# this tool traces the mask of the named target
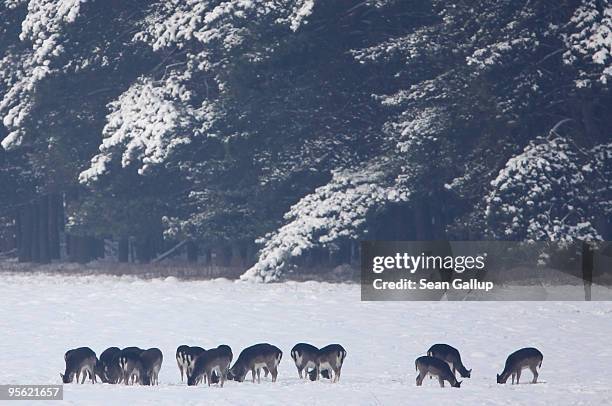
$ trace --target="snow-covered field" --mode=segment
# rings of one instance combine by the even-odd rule
[[[28,384],[61,383],[59,373],[64,367],[63,353],[70,348],[88,345],[99,354],[108,346],[160,347],[165,357],[158,387],[126,387],[119,385],[64,385],[65,399],[73,404],[212,404],[244,405],[261,404],[354,405],[461,404],[597,405],[612,404],[612,302],[360,302],[359,285],[317,283],[290,283],[258,285],[223,280],[207,281],[181,281],[174,279],[143,280],[129,277],[33,275],[2,274],[0,278],[1,313],[0,322],[0,383]],[[174,356],[176,347],[181,344],[200,345],[207,348],[223,343],[230,345],[236,357],[242,348],[258,342],[271,342],[284,351],[277,384],[267,380],[259,384],[230,382],[224,387],[187,387],[180,379]],[[435,342],[446,342],[459,348],[468,368],[473,368],[472,379],[465,379],[460,389],[439,387],[436,380],[426,380],[423,387],[416,387],[414,360]],[[340,383],[300,381],[289,354],[291,347],[301,340],[320,346],[340,342],[348,351]],[[509,353],[523,346],[535,346],[544,353],[539,385],[526,384],[532,378],[528,370],[523,376],[524,385],[496,385],[495,378]]]

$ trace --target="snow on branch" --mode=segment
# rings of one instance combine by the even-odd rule
[[[594,69],[597,74],[595,81],[605,85],[612,76],[612,4],[608,1],[583,0],[581,5],[576,10],[570,20],[567,31],[563,37],[567,50],[563,55],[564,60],[567,64],[577,66],[579,77],[575,82],[577,87],[590,87],[592,83],[591,73]],[[585,69],[585,64],[591,68]]]
[[[31,42],[32,50],[18,54],[7,52],[0,62],[0,74],[5,91],[0,102],[0,113],[2,117],[4,126],[8,129],[8,134],[2,141],[2,147],[8,149],[19,146],[23,141],[25,134],[23,126],[31,110],[37,85],[54,71],[53,62],[63,52],[64,30],[76,20],[79,14],[81,4],[87,0],[30,0],[27,5],[27,14],[22,24],[22,29],[19,39],[25,42]],[[14,8],[26,3],[14,0],[5,5],[9,8]]]
[[[390,202],[407,201],[409,192],[394,185],[386,185],[384,172],[371,168],[363,170],[357,171],[344,170],[335,172],[331,181],[303,198],[291,208],[285,216],[286,224],[270,235],[258,242],[266,242],[260,253],[258,262],[241,276],[242,280],[258,282],[270,282],[278,280],[289,267],[292,259],[298,257],[306,251],[315,247],[323,247],[339,239],[358,239],[364,232],[368,214]]]
[[[107,122],[103,130],[103,141],[99,148],[101,152],[92,159],[90,168],[80,173],[79,180],[83,183],[94,181],[109,170],[108,166],[117,153],[121,152],[121,166],[126,167],[137,161],[141,163],[139,173],[144,173],[149,167],[163,163],[177,146],[190,142],[192,136],[206,133],[212,126],[215,120],[215,107],[205,100],[200,107],[195,108],[189,104],[191,93],[174,75],[162,82],[155,82],[149,78],[141,78],[117,99],[109,104],[110,112],[107,117]]]
[[[31,63],[31,52],[17,53],[9,51],[5,55],[0,61],[0,82],[5,90],[0,101],[0,113],[4,127],[8,129],[8,134],[2,141],[2,147],[7,150],[19,146],[23,141],[25,134],[23,130],[23,124],[28,117],[32,107],[35,88],[37,83],[49,73],[49,69],[45,66],[37,66]]]
[[[246,33],[245,25],[252,24],[265,17],[272,17],[274,22],[289,26],[291,30],[296,31],[312,13],[316,0],[280,0],[272,2],[267,0],[210,0],[206,1],[196,0],[170,0],[161,3],[155,13],[150,16],[143,30],[136,34],[134,40],[143,41],[151,45],[154,50],[176,46],[182,49],[190,41],[194,40],[204,45],[219,41],[229,50],[243,41]]]
[[[23,41],[27,40],[32,42],[33,54],[35,63],[40,64],[49,63],[51,57],[59,55],[63,49],[61,45],[62,34],[66,26],[74,22],[78,16],[80,11],[80,6],[87,0],[31,0],[28,4],[28,13],[22,24],[22,31],[19,38]]]
[[[495,237],[503,239],[548,240],[569,240],[580,239],[593,240],[602,239],[593,224],[594,211],[591,206],[602,197],[592,194],[598,183],[588,181],[589,163],[591,156],[583,156],[571,141],[563,137],[557,137],[550,139],[541,138],[529,144],[522,153],[511,158],[491,183],[493,189],[486,198],[486,216]]]

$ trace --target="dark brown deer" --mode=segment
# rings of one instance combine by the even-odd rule
[[[118,347],[110,347],[103,351],[96,365],[96,373],[100,378],[103,383],[110,383],[114,384],[118,382],[121,374],[118,364],[115,362],[113,362],[121,351]]]
[[[416,385],[421,386],[424,378],[429,374],[430,375],[438,378],[439,383],[441,387],[444,387],[444,381],[448,381],[452,387],[460,388],[461,381],[457,381],[452,371],[447,363],[437,358],[429,356],[422,356],[416,359],[415,364],[416,369],[419,373],[416,379]]]
[[[188,385],[191,386],[197,385],[202,380],[206,381],[209,387],[212,383],[213,372],[215,372],[219,378],[220,385],[222,388],[227,377],[228,372],[233,356],[230,346],[224,345],[220,345],[219,347],[206,351],[197,357],[194,367],[188,378]]]
[[[260,373],[261,369],[268,369],[272,376],[272,382],[276,381],[278,374],[278,366],[282,357],[282,351],[277,347],[273,345],[265,343],[260,343],[244,349],[240,354],[237,360],[229,371],[228,377],[239,382],[243,382],[248,372],[251,371],[252,375],[252,381],[255,382],[255,375],[260,384]]]
[[[529,368],[533,374],[533,378],[532,383],[537,383],[538,373],[537,368],[541,368],[543,359],[543,355],[539,350],[529,347],[527,348],[523,348],[509,355],[506,361],[504,369],[501,374],[497,374],[497,383],[501,384],[505,384],[509,376],[512,376],[512,384],[514,384],[516,377],[516,384],[518,384],[523,369]]]
[[[161,351],[157,348],[151,348],[144,351],[140,354],[140,357],[142,365],[142,370],[141,383],[144,385],[159,385],[158,376],[163,360],[163,355]]]
[[[78,382],[81,375],[82,375],[81,385],[88,376],[92,383],[96,383],[95,367],[98,361],[95,352],[88,347],[78,347],[80,348],[73,349],[66,352],[64,357],[66,365],[65,372],[60,374],[63,383],[71,383],[76,375],[77,381]]]
[[[452,370],[453,374],[456,375],[456,371],[459,371],[460,376],[463,378],[470,378],[471,374],[471,369],[467,370],[463,364],[461,358],[459,351],[455,348],[449,345],[445,344],[435,344],[428,350],[427,355],[440,359],[446,362]]]
[[[298,343],[292,348],[291,353],[291,358],[294,360],[298,373],[300,379],[307,378],[309,374],[308,371],[310,369],[316,369],[317,365],[317,358],[319,354],[319,349],[311,344],[305,343]],[[301,373],[304,371],[304,374]]]
[[[333,371],[333,373],[328,371],[329,378],[334,382],[338,382],[340,378],[342,366],[347,354],[346,350],[340,344],[331,344],[322,348],[318,351],[316,371],[317,369],[317,380],[320,372],[322,375],[324,370]]]

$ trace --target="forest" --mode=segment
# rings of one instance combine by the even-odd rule
[[[65,261],[84,263],[111,255],[113,261],[147,263],[181,252],[189,262],[239,268],[244,279],[269,283],[305,269],[329,269],[358,262],[360,240],[444,240],[581,241],[612,240],[612,3],[608,0],[491,0],[487,2],[418,0],[7,0],[0,4],[0,253],[26,263]]]

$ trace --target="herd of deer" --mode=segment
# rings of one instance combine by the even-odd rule
[[[471,369],[469,370],[463,365],[459,351],[450,345],[444,344],[434,344],[427,352],[427,356],[422,356],[416,359],[415,364],[416,369],[419,373],[416,379],[416,385],[421,386],[424,378],[428,375],[437,378],[441,387],[444,387],[444,381],[448,381],[452,387],[459,388],[462,382],[456,379],[457,370],[462,378],[470,378],[471,374]],[[541,368],[543,357],[541,352],[534,348],[528,347],[516,351],[507,357],[503,372],[497,375],[497,383],[501,384],[505,384],[508,378],[512,376],[512,384],[518,383],[523,369],[529,368],[533,374],[533,378],[532,383],[536,383],[538,376],[537,368]]]
[[[232,366],[233,354],[229,346],[221,345],[216,348],[207,350],[201,347],[181,345],[177,348],[176,358],[182,381],[186,376],[189,387],[201,383],[218,383],[222,387],[226,379],[243,382],[250,371],[254,383],[256,375],[259,383],[262,369],[266,376],[271,373],[273,383],[277,379],[278,369],[283,353],[278,347],[264,342],[245,348]],[[64,357],[66,365],[65,373],[59,375],[64,383],[72,383],[75,377],[77,382],[84,383],[87,378],[93,383],[97,382],[97,376],[104,383],[132,385],[137,383],[143,385],[158,385],[158,376],[163,360],[162,352],[156,347],[145,350],[135,347],[121,349],[114,347],[107,348],[98,359],[94,351],[87,347],[81,347],[66,352]],[[292,349],[291,354],[301,379],[303,370],[313,380],[319,379],[319,375],[337,382],[340,378],[342,366],[347,353],[340,344],[332,344],[320,349],[305,343],[299,343]]]
[[[243,382],[250,371],[253,382],[260,381],[261,371],[267,376],[271,374],[272,382],[276,381],[278,374],[278,367],[283,354],[279,348],[270,344],[262,343],[245,348],[230,368],[233,357],[232,349],[226,345],[221,345],[214,349],[206,350],[202,347],[182,345],[177,348],[176,359],[182,382],[186,376],[189,387],[207,382],[208,386],[217,382],[222,387],[227,379]],[[82,347],[66,351],[64,358],[66,365],[64,374],[59,373],[64,383],[70,383],[75,379],[83,384],[88,377],[95,384],[97,375],[104,383],[132,385],[137,383],[143,385],[157,385],[159,372],[163,359],[162,353],[157,347],[145,350],[135,347],[129,347],[122,349],[111,347],[105,350],[98,359],[94,351],[87,347]],[[336,382],[340,379],[342,366],[347,354],[346,350],[339,344],[331,344],[320,349],[308,343],[298,343],[291,349],[291,356],[297,369],[300,379],[318,380],[322,377]],[[447,380],[452,387],[459,388],[462,382],[456,379],[457,372],[464,378],[470,378],[472,372],[463,365],[458,349],[446,344],[435,344],[427,351],[427,355],[416,359],[415,364],[418,374],[415,385],[420,386],[427,375],[437,378],[442,388]],[[533,374],[532,383],[536,383],[538,376],[537,368],[542,366],[543,354],[535,348],[523,348],[509,355],[502,373],[497,375],[497,383],[504,384],[511,375],[513,384],[518,383],[523,369],[530,369]]]

